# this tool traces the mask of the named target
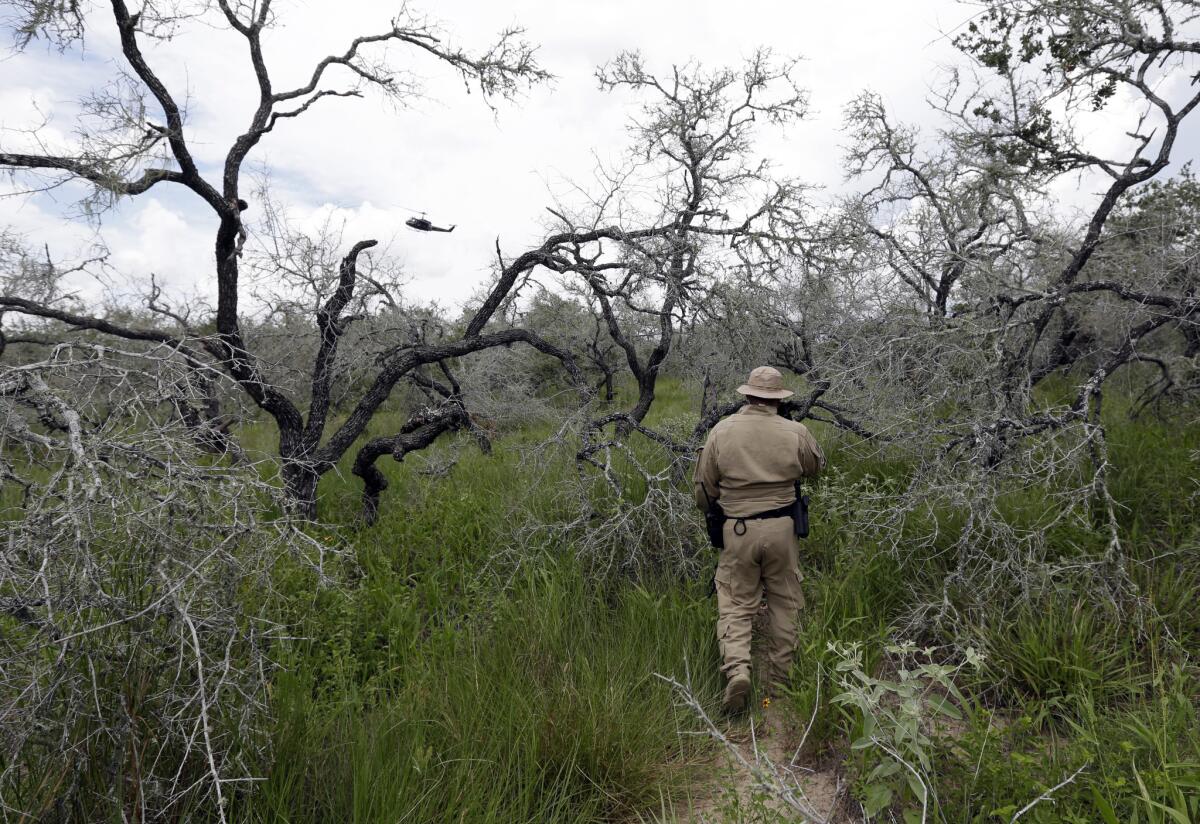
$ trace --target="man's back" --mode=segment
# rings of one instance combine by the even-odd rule
[[[786,506],[794,500],[794,480],[815,476],[824,464],[824,457],[815,440],[804,425],[779,416],[774,406],[749,404],[713,428],[701,454],[696,473],[696,494],[698,503],[706,509],[708,500],[719,499],[727,515],[734,517],[745,516]]]

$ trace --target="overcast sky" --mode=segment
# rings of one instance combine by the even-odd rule
[[[323,100],[301,120],[282,122],[250,157],[248,168],[265,167],[296,216],[310,220],[333,208],[346,220],[347,241],[376,236],[406,265],[411,300],[458,303],[486,277],[497,235],[507,253],[537,242],[552,193],[566,191],[570,180],[586,185],[596,158],[617,158],[623,147],[632,98],[598,91],[593,70],[622,49],[640,49],[653,70],[695,58],[712,65],[736,63],[760,45],[804,59],[799,76],[811,94],[811,116],[763,143],[781,169],[834,192],[841,184],[842,106],[865,88],[879,92],[899,120],[931,122],[924,99],[942,67],[961,62],[947,37],[977,10],[949,0],[847,0],[837,3],[808,0],[511,0],[441,0],[418,7],[443,24],[455,43],[483,49],[503,27],[518,24],[539,47],[538,59],[556,80],[492,111],[443,66],[420,55],[396,55],[424,80],[425,96],[400,111],[375,98]],[[149,61],[178,99],[188,98],[187,136],[204,172],[217,182],[220,159],[251,117],[256,94],[244,40],[231,31],[187,25],[173,41],[145,47]],[[141,282],[153,271],[177,293],[211,294],[214,217],[187,191],[162,185],[106,214],[101,229],[115,269]],[[61,54],[36,45],[0,65],[0,147],[20,151],[21,138],[11,131],[48,118],[47,141],[64,140],[74,126],[75,102],[83,91],[115,74],[116,34],[108,17],[94,13],[85,49]],[[300,84],[320,57],[343,50],[353,35],[387,30],[390,6],[366,0],[277,0],[279,23],[264,46],[278,88]],[[15,226],[34,244],[49,243],[64,256],[82,247],[93,228],[68,221],[81,190],[68,188],[50,194],[0,200],[0,225]],[[412,210],[424,210],[434,222],[459,226],[453,234],[422,234],[403,227]],[[1192,129],[1177,156],[1180,162],[1195,154]]]

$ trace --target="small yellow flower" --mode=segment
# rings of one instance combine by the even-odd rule
[[[763,709],[769,708],[772,700],[768,697],[764,697],[762,701],[762,705]]]

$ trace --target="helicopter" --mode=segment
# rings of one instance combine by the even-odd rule
[[[448,228],[438,227],[425,217],[425,213],[423,211],[420,217],[411,217],[404,223],[411,228],[420,231],[431,232],[452,232],[456,225],[452,225]]]

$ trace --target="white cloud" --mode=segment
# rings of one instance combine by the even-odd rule
[[[198,290],[205,291],[213,265],[213,236],[217,221],[202,214],[193,215],[167,206],[157,196],[135,200],[137,206],[107,233],[112,255],[109,262],[115,270],[126,275],[133,282],[147,283],[150,273],[156,274],[159,283],[173,292],[190,294]]]
[[[455,42],[481,48],[503,27],[520,22],[542,46],[538,59],[558,77],[551,87],[532,90],[518,105],[501,104],[496,116],[452,72],[415,51],[397,53],[404,64],[426,79],[427,97],[396,113],[377,100],[321,100],[302,120],[282,122],[250,157],[250,165],[265,165],[296,210],[313,213],[327,205],[347,210],[347,240],[376,236],[405,261],[416,300],[461,301],[478,287],[490,268],[497,236],[509,254],[538,239],[551,195],[565,178],[587,182],[594,153],[610,159],[621,151],[630,97],[598,92],[593,75],[596,64],[627,48],[640,48],[656,68],[696,57],[708,64],[735,62],[761,45],[805,58],[800,74],[811,91],[812,116],[783,134],[767,135],[761,144],[783,171],[834,189],[841,185],[841,109],[864,87],[880,93],[899,119],[929,122],[924,98],[940,67],[956,59],[944,33],[972,14],[972,8],[947,0],[852,0],[830,3],[743,0],[734,6],[709,0],[611,0],[587,3],[558,0],[516,0],[503,4],[474,0],[442,0],[425,8],[445,22]],[[229,31],[192,26],[170,41],[144,44],[149,62],[179,98],[188,100],[188,139],[210,179],[217,180],[224,151],[249,121],[257,97],[244,40]],[[194,195],[160,186],[145,204],[135,199],[106,218],[102,232],[131,277],[155,270],[178,285],[211,290],[211,217]],[[321,56],[341,51],[354,35],[386,29],[389,11],[371,0],[313,0],[277,6],[281,25],[266,39],[265,50],[278,89],[303,83]],[[101,13],[96,15],[85,58],[34,51],[5,62],[6,86],[0,98],[4,122],[14,127],[22,96],[53,104],[55,128],[69,132],[74,99],[115,69],[116,37]],[[24,223],[51,240],[63,234],[62,217],[68,202],[39,197],[37,218]],[[452,235],[424,235],[403,228],[411,210],[424,210],[435,222],[459,224]]]

